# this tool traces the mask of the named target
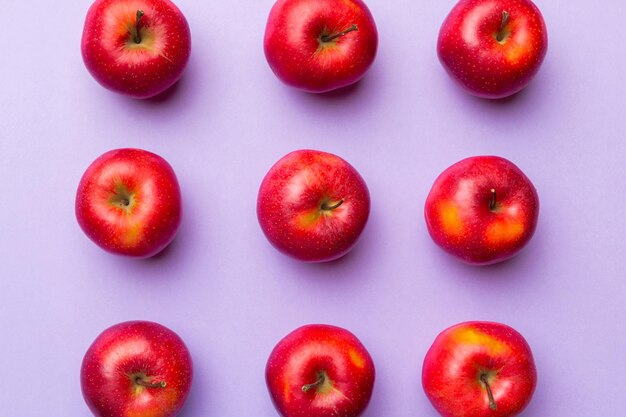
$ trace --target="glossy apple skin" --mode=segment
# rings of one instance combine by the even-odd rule
[[[90,239],[103,249],[111,253],[141,258],[153,256],[165,248],[174,239],[182,218],[182,206],[180,188],[175,174],[171,166],[160,156],[144,150],[127,148],[109,151],[97,158],[86,170],[79,184],[76,195],[75,210],[76,217],[81,228]]]
[[[537,373],[531,349],[522,335],[512,328],[500,323],[475,321],[458,324],[447,329],[438,335],[425,357],[423,366],[422,379],[423,388],[429,400],[442,417],[512,417],[521,412],[531,400],[537,381]],[[482,374],[491,389],[495,402],[495,410],[491,409],[486,384],[481,381]]]
[[[103,86],[109,90],[139,99],[152,97],[163,92],[179,80],[188,62],[191,50],[191,36],[188,24],[182,12],[170,0],[96,0],[87,13],[82,36],[81,49],[84,62],[91,75]],[[138,45],[134,40],[132,30],[136,23],[137,10],[145,12],[139,21],[141,41]]]
[[[300,327],[281,340],[270,354],[266,368],[266,383],[275,408],[282,417],[356,417],[362,414],[369,402],[372,394],[375,377],[374,364],[367,350],[353,334],[345,329],[329,325],[314,324]],[[306,391],[302,388],[317,382],[322,374],[325,382]]]
[[[374,61],[378,43],[378,35],[374,20],[367,6],[360,0],[278,0],[272,8],[267,22],[264,40],[264,48],[266,59],[275,75],[287,85],[309,92],[323,93],[353,84],[362,78]],[[356,25],[357,29],[328,42],[322,42],[321,36],[339,34],[352,26]]]
[[[348,162],[333,154],[312,150],[299,150],[290,153],[278,161],[269,171],[263,180],[259,190],[257,204],[257,216],[262,230],[272,245],[283,253],[296,259],[309,262],[321,262],[334,260],[346,254],[355,246],[368,220],[370,207],[369,192],[365,182],[356,170]],[[333,209],[323,210],[324,205],[333,206],[342,202],[339,206]]]
[[[468,92],[479,97],[491,99],[503,98],[517,93],[529,84],[538,71],[546,55],[548,43],[546,25],[538,8],[530,0],[461,0],[455,6],[442,24],[439,34],[437,50],[440,61],[452,79]],[[500,42],[495,38],[501,28],[503,10],[509,13],[508,23],[504,27],[505,38]]]
[[[115,325],[102,332],[88,349],[83,360],[81,370],[81,385],[83,396],[93,415],[100,417],[173,417],[179,414],[189,393],[193,377],[192,359],[187,348],[181,338],[171,330],[159,324],[145,321],[131,321]],[[136,383],[137,378],[153,386],[146,387]]]
[[[434,242],[447,252],[468,264],[481,265],[491,264],[506,260],[517,254],[531,239],[536,229],[539,210],[539,199],[533,184],[519,168],[507,159],[495,156],[477,156],[465,159],[446,169],[435,181],[426,200],[424,213],[428,230]],[[491,207],[493,195],[495,189],[495,207]]]

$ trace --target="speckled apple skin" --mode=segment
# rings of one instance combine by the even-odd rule
[[[546,25],[539,9],[530,0],[461,0],[455,6],[442,24],[439,34],[437,48],[439,60],[452,79],[469,93],[482,98],[497,99],[513,95],[527,86],[539,70],[547,51],[548,42]],[[504,42],[498,42],[495,37],[501,26],[503,11],[507,11],[510,16],[506,27],[510,34]]]
[[[363,77],[375,59],[378,43],[378,32],[373,18],[367,6],[360,0],[278,0],[271,9],[266,26],[264,41],[264,50],[267,61],[275,75],[286,84],[307,92],[322,93],[341,88],[357,82]],[[321,44],[319,38],[324,34],[334,34],[345,30],[353,24],[359,29],[338,38],[329,44]]]
[[[370,199],[367,185],[356,169],[340,157],[329,153],[313,150],[299,150],[290,153],[282,158],[268,171],[260,186],[257,202],[257,216],[262,230],[272,245],[281,252],[296,259],[309,262],[322,262],[335,260],[349,252],[356,244],[368,220],[370,208]],[[325,214],[321,214],[320,206],[324,201],[335,202],[344,201],[339,207]]]
[[[95,340],[85,354],[81,369],[81,385],[83,396],[93,415],[99,417],[173,417],[179,414],[189,394],[193,377],[192,358],[182,339],[173,331],[157,323],[145,321],[131,321],[117,324],[103,331]],[[163,382],[165,386],[152,388],[138,387],[130,376],[143,373],[150,382]]]
[[[283,417],[358,417],[365,411],[372,395],[375,378],[374,364],[367,350],[355,335],[345,329],[330,325],[314,324],[300,327],[289,334],[278,343],[269,356],[266,368],[266,380],[271,399],[278,413]],[[315,392],[314,388],[305,393],[302,387],[315,381],[320,370],[326,372],[332,381],[332,385],[326,393]]]
[[[91,240],[106,251],[114,254],[140,258],[146,258],[157,254],[172,242],[178,230],[182,217],[182,199],[179,184],[173,169],[166,160],[156,154],[140,149],[125,148],[109,151],[97,158],[84,173],[77,188],[75,204],[75,214],[80,227]],[[133,201],[128,213],[110,202],[120,184],[133,193]]]
[[[521,334],[509,326],[501,323],[473,321],[458,324],[445,330],[439,334],[425,356],[422,371],[422,382],[424,391],[432,404],[442,417],[514,417],[524,410],[531,400],[537,383],[537,373],[531,348]],[[492,410],[489,405],[489,399],[485,385],[480,380],[480,374],[485,374],[495,399],[496,409]]]
[[[517,166],[507,159],[496,156],[476,156],[465,159],[454,164],[441,173],[434,183],[426,200],[424,211],[427,228],[434,242],[448,253],[467,263],[475,265],[486,265],[506,260],[517,254],[530,240],[535,233],[539,211],[539,200],[535,187],[528,178]],[[496,210],[491,210],[490,205],[493,196],[492,189],[496,191]]]
[[[168,0],[96,0],[88,10],[84,26],[81,43],[81,49],[84,62],[91,75],[103,86],[109,90],[135,98],[143,99],[155,96],[163,92],[179,80],[188,62],[191,51],[191,36],[188,24],[184,16],[174,3]],[[138,46],[134,44],[129,27],[135,26],[137,10],[145,12],[140,21],[140,26],[145,33],[142,43]]]

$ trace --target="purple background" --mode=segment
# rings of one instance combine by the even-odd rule
[[[524,416],[623,416],[626,399],[626,283],[624,273],[626,119],[624,113],[626,61],[620,17],[626,15],[625,1],[538,0],[549,30],[550,46],[544,66],[529,88],[509,101],[496,103],[472,98],[452,84],[437,61],[435,46],[438,29],[454,1],[372,0],[368,2],[380,32],[379,55],[367,77],[352,90],[329,96],[308,95],[285,88],[269,70],[261,50],[264,25],[272,1],[177,1],[190,22],[193,38],[192,58],[182,81],[163,99],[137,102],[103,90],[84,69],[78,46],[89,1],[3,0],[0,4],[0,175],[2,179],[2,204],[0,210],[0,415],[25,417],[89,415],[79,388],[79,369],[82,356],[95,337],[109,325],[132,319],[150,319],[174,329],[186,342],[195,360],[196,378],[183,416],[276,416],[264,385],[264,364],[276,341],[300,325],[315,322],[335,324],[352,330],[369,349],[377,367],[377,383],[367,417],[437,416],[421,390],[421,361],[437,333],[463,320],[500,320],[518,329],[533,347],[539,374],[537,392]],[[258,185],[269,167],[284,154],[303,147],[335,152],[353,164],[367,181],[372,197],[372,216],[357,248],[341,261],[321,265],[300,264],[276,252],[265,239],[256,221],[255,207]],[[478,154],[497,154],[513,160],[533,180],[542,201],[536,237],[517,258],[491,268],[467,267],[444,254],[429,240],[422,214],[424,199],[437,174],[459,159]],[[173,165],[183,189],[185,216],[177,239],[163,255],[151,260],[131,260],[106,254],[84,237],[74,217],[74,192],[84,170],[101,152],[120,147],[140,147],[160,154]]]

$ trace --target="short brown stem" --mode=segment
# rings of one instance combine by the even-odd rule
[[[322,42],[329,42],[337,38],[345,35],[350,32],[359,30],[356,24],[352,24],[349,28],[345,30],[335,34],[329,35],[322,35],[321,38],[320,38]]]
[[[499,42],[503,41],[506,35],[505,29],[507,24],[509,20],[510,15],[508,11],[503,11],[502,14],[502,18],[500,27],[498,32],[496,36],[496,40]]]
[[[496,207],[497,200],[496,199],[496,190],[493,188],[490,190],[492,194],[491,199],[489,205],[489,209],[492,211],[494,211]]]
[[[306,384],[302,386],[302,390],[303,392],[307,392],[312,388],[318,387],[324,383],[326,378],[324,373],[320,373],[318,376],[318,379],[314,382],[310,384]]]
[[[329,205],[329,202],[325,201],[321,204],[321,210],[328,211],[333,210],[337,208],[343,204],[344,200],[343,198],[336,203],[335,204]]]
[[[140,377],[136,377],[135,382],[136,384],[146,388],[165,388],[166,386],[167,385],[165,381],[153,382],[149,382]]]
[[[141,42],[140,25],[140,21],[143,16],[144,16],[144,12],[141,10],[137,10],[136,15],[136,20],[134,29],[133,34],[133,39],[136,44],[142,43]]]
[[[487,378],[486,374],[481,374],[480,377],[481,382],[485,385],[488,397],[489,403],[489,408],[492,410],[496,410],[497,406],[490,386],[487,380]]]

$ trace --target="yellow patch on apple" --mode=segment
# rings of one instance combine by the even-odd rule
[[[460,214],[457,206],[450,202],[442,202],[439,206],[440,221],[447,235],[452,237],[456,237],[460,236],[463,230],[463,226]]]
[[[524,232],[524,227],[522,223],[516,222],[498,221],[488,226],[487,230],[485,232],[485,237],[488,243],[493,244],[502,244],[517,240]]]
[[[359,368],[363,368],[365,365],[365,358],[355,350],[350,350],[349,352],[349,356],[352,363]]]
[[[508,349],[508,348],[505,344],[486,334],[474,329],[460,328],[453,333],[452,338],[456,343],[471,345],[488,346],[494,354],[498,354]]]

